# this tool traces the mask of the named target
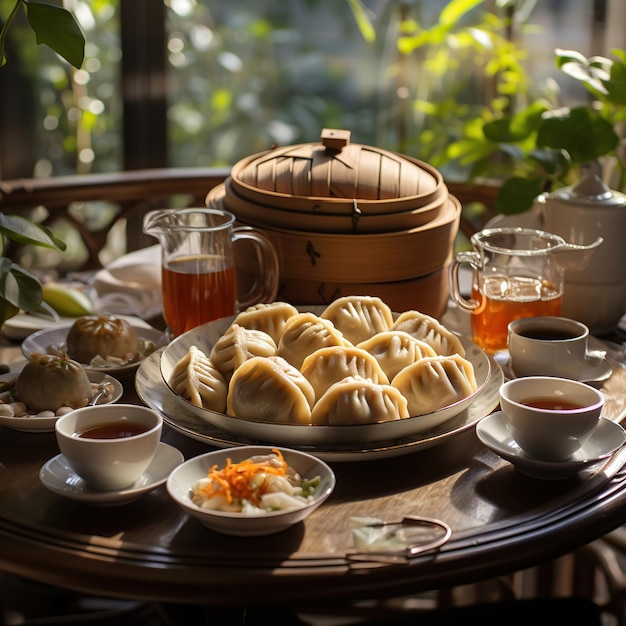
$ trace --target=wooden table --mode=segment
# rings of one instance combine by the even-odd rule
[[[286,604],[298,605],[400,595],[464,584],[532,566],[580,547],[626,522],[626,450],[621,450],[607,463],[568,480],[542,481],[523,476],[477,441],[473,428],[428,449],[394,458],[336,463],[337,489],[330,499],[303,523],[272,537],[240,538],[218,535],[188,517],[170,500],[163,485],[134,502],[118,507],[93,507],[55,495],[39,483],[38,472],[44,462],[59,453],[53,433],[23,433],[0,427],[0,569],[34,580],[87,593],[145,600],[223,606]],[[352,548],[350,516],[365,515],[390,520],[412,514],[441,518],[453,528],[452,539],[438,551],[397,564],[351,563],[345,556]],[[206,444],[166,428],[163,440],[179,448],[187,458],[210,450]],[[133,399],[133,385],[129,380],[125,400]]]

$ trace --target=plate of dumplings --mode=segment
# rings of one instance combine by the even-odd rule
[[[303,446],[356,444],[400,439],[428,431],[461,414],[484,389],[490,377],[492,365],[488,356],[467,338],[458,336],[432,317],[415,310],[394,313],[384,301],[375,296],[345,296],[326,306],[296,307],[283,301],[252,306],[236,315],[204,324],[174,339],[161,354],[160,367],[163,380],[181,404],[197,416],[221,430],[252,439],[286,445]]]

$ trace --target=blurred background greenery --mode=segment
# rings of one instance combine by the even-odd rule
[[[254,0],[205,1],[191,0],[135,0],[122,6],[120,0],[68,0],[62,4],[74,14],[87,39],[85,62],[80,70],[73,69],[50,50],[37,44],[23,17],[16,24],[7,41],[8,64],[0,71],[0,178],[7,179],[108,171],[156,166],[185,167],[227,165],[270,147],[317,140],[323,126],[350,129],[353,140],[409,154],[443,168],[449,177],[466,175],[446,149],[476,119],[487,119],[539,96],[566,103],[586,97],[579,85],[560,76],[552,58],[555,47],[573,48],[585,54],[602,54],[623,42],[611,41],[611,0],[455,0],[446,5],[438,0]],[[162,100],[163,129],[152,126],[137,135],[142,115],[123,121],[135,98],[146,111]],[[147,154],[133,156],[133,137],[152,136],[152,141],[162,132],[165,138]],[[13,2],[2,0],[0,19],[5,19]],[[135,124],[135,135],[123,126]]]

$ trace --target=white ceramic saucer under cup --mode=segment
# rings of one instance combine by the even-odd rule
[[[124,504],[137,499],[144,494],[165,483],[170,473],[184,461],[183,455],[177,448],[161,442],[158,447],[153,461],[139,479],[131,486],[121,490],[103,491],[92,489],[73,471],[62,454],[57,455],[45,463],[40,470],[39,477],[44,486],[59,495],[93,505],[102,506],[112,506]]]
[[[564,479],[575,475],[585,468],[609,457],[626,442],[626,432],[622,426],[606,418],[601,418],[598,425],[584,445],[569,459],[565,461],[542,461],[531,458],[522,451],[509,432],[506,417],[503,412],[499,411],[493,413],[479,421],[476,426],[476,433],[481,442],[501,457],[515,466],[518,471],[531,477],[543,479]]]
[[[585,365],[575,380],[595,386],[596,386],[608,379],[612,373],[612,367],[605,357],[604,353],[598,352],[590,352],[587,357]],[[506,378],[510,380],[517,377],[508,360],[502,366]]]

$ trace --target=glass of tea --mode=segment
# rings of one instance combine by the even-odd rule
[[[235,314],[238,310],[260,302],[274,301],[278,290],[279,270],[278,256],[270,240],[263,234],[250,227],[235,226],[235,216],[228,211],[211,208],[182,208],[151,211],[144,216],[143,231],[159,239],[162,251],[162,283],[163,315],[168,328],[175,337],[204,323]],[[251,259],[252,275],[248,292],[240,296],[235,261],[234,245],[246,242]]]
[[[559,316],[561,312],[564,280],[564,270],[557,251],[568,246],[561,237],[539,230],[513,227],[485,229],[471,236],[472,251],[458,252],[450,270],[450,279],[453,298],[461,308],[471,312],[472,339],[479,347],[491,354],[507,349],[509,323],[515,319],[539,316]],[[468,264],[472,269],[471,299],[467,299],[460,293],[458,271],[463,264]]]

